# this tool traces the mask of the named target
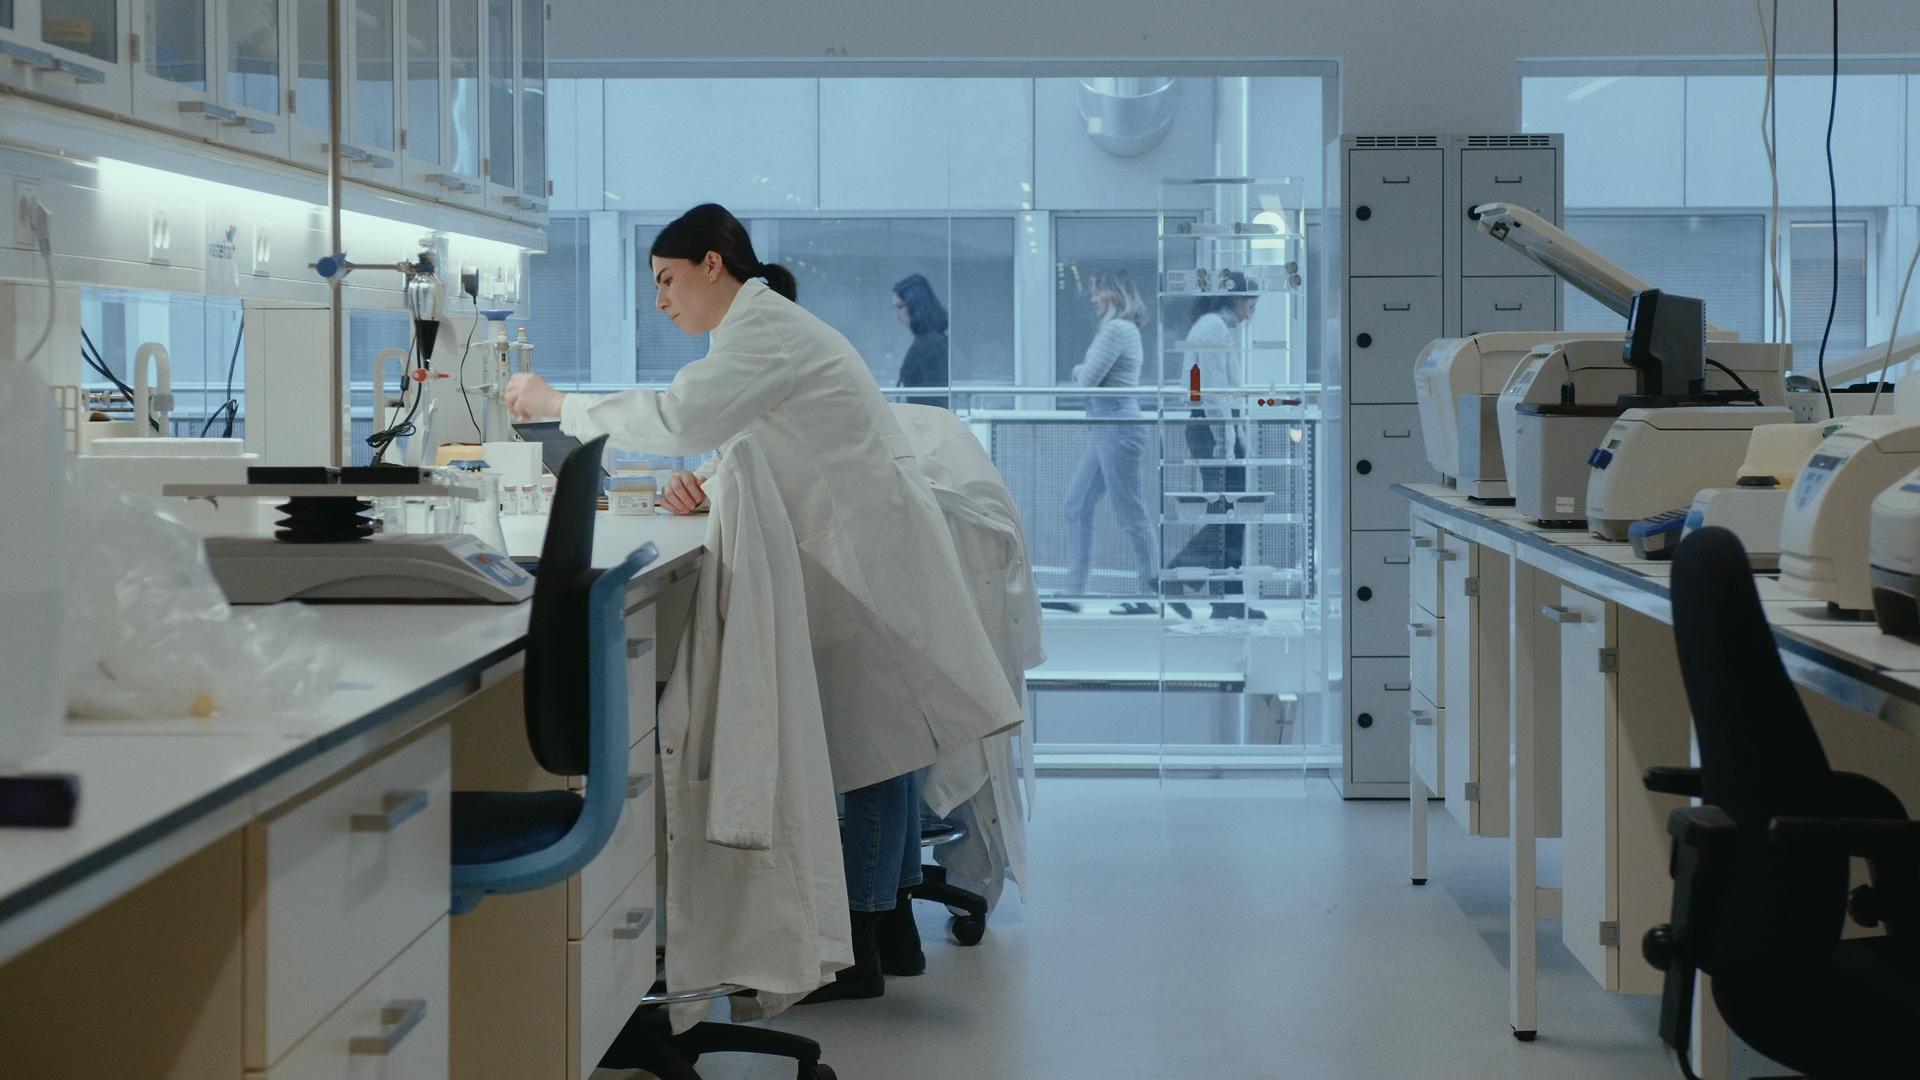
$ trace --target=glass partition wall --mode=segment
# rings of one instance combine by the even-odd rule
[[[665,383],[706,350],[657,313],[647,251],[662,224],[697,202],[720,201],[747,223],[760,257],[794,272],[802,304],[850,338],[891,400],[953,409],[983,441],[1019,505],[1044,610],[1045,664],[1028,675],[1041,764],[1184,775],[1275,769],[1302,776],[1334,754],[1317,705],[1339,646],[1319,590],[1319,385],[1305,337],[1312,283],[1303,276],[1321,172],[1324,75],[1315,76],[1108,78],[552,79],[548,83],[554,218],[547,253],[532,258],[529,327],[539,369],[563,388],[602,390]],[[659,169],[660,161],[697,161],[701,170]]]

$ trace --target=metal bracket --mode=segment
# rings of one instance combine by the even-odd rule
[[[1616,921],[1602,921],[1598,927],[1598,934],[1599,944],[1604,947],[1619,947],[1621,932],[1620,924]]]
[[[1598,671],[1603,674],[1610,674],[1617,673],[1619,666],[1619,650],[1615,648],[1603,648],[1598,651],[1597,663]]]
[[[1463,784],[1464,794],[1464,799],[1469,802],[1476,802],[1480,801],[1480,784],[1477,782],[1467,782]]]

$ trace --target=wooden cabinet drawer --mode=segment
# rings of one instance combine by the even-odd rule
[[[250,1074],[260,1080],[445,1080],[449,1075],[448,917],[443,915],[432,927],[292,1049],[275,1067],[264,1073]]]
[[[657,928],[654,864],[648,864],[581,940],[567,943],[569,999],[568,1011],[569,1080],[582,1080],[589,1076],[655,980]]]
[[[656,759],[650,737],[631,749],[627,777],[627,800],[615,830],[602,852],[578,874],[569,880],[569,940],[581,940],[585,929],[597,922],[624,888],[653,859],[655,843],[656,800],[655,781]]]
[[[246,1065],[257,1070],[270,1065],[449,911],[451,739],[444,725],[338,781],[285,812],[247,829],[247,906],[245,945],[247,978]]]

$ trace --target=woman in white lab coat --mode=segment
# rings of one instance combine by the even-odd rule
[[[585,438],[607,433],[614,446],[670,456],[718,450],[749,431],[765,450],[800,547],[811,639],[835,787],[847,795],[843,845],[853,923],[855,964],[817,997],[871,997],[883,992],[875,933],[881,916],[919,879],[919,796],[912,773],[949,751],[1019,724],[1022,714],[973,608],[942,512],[869,368],[847,339],[796,304],[796,280],[783,266],[760,264],[744,226],[720,205],[695,207],[661,231],[650,250],[659,308],[687,335],[713,334],[708,356],[683,368],[666,391],[638,389],[611,395],[561,394],[536,375],[516,375],[508,386],[509,407],[519,416],[560,416],[564,431]],[[665,504],[680,514],[699,508],[708,495],[699,476],[679,472],[669,481]]]

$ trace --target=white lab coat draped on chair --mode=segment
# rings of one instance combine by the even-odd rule
[[[964,570],[974,606],[1017,701],[1026,701],[1024,672],[1044,662],[1040,610],[1018,509],[990,457],[964,422],[944,408],[901,404],[893,407],[943,510]],[[968,839],[935,849],[940,862],[952,872],[980,885],[990,904],[995,902],[1008,875],[1026,892],[1027,881],[1025,817],[1033,802],[1031,722],[1023,722],[1019,728],[944,755],[930,770],[923,785],[925,799],[935,813],[954,816],[968,827]]]
[[[927,766],[942,754],[1019,724],[1022,712],[977,621],[952,616],[971,607],[951,537],[906,439],[863,360],[844,336],[757,280],[745,282],[713,336],[708,356],[683,368],[666,391],[636,390],[607,396],[567,394],[562,411],[562,429],[583,439],[605,433],[616,447],[667,455],[714,451],[745,431],[759,439],[798,539],[814,656],[837,791],[867,786]]]
[[[733,445],[719,471],[727,481],[709,522],[706,557],[672,677],[661,700],[659,735],[667,843],[667,986],[677,992],[730,982],[757,989],[762,1013],[778,1012],[852,963],[848,907],[831,773],[817,688],[798,547],[764,453],[751,437]],[[673,1029],[683,1030],[706,1015],[706,1004],[673,1006]]]

